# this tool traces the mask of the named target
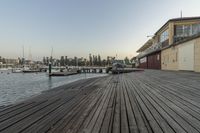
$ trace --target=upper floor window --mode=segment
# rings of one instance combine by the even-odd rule
[[[200,24],[193,24],[192,27],[192,34],[194,35],[200,33]]]
[[[168,30],[164,31],[160,36],[160,42],[163,42],[169,39],[169,37]]]
[[[175,29],[175,33],[176,37],[186,37],[194,35],[200,33],[200,24],[192,24],[190,25],[177,25]]]

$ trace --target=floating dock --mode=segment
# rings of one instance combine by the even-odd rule
[[[50,76],[65,76],[74,75],[78,74],[78,72],[53,72],[48,75]]]
[[[26,73],[38,73],[42,71],[38,70],[24,70],[21,72]]]
[[[200,74],[184,72],[175,72],[146,70],[143,72],[138,72],[114,75],[111,75],[104,77],[82,80],[65,85],[45,92],[38,96],[20,103],[0,108],[0,132],[5,133],[31,133],[29,132],[47,133],[126,133],[200,133]]]

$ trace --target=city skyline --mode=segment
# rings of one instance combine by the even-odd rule
[[[22,47],[24,46],[25,57],[28,58],[30,52],[34,60],[40,60],[45,56],[50,56],[52,47],[54,50],[53,55],[56,59],[63,55],[66,55],[73,58],[74,56],[81,57],[88,57],[88,53],[95,54],[100,54],[104,59],[107,56],[117,56],[123,60],[126,56],[130,58],[136,55],[136,50],[148,40],[147,36],[155,33],[157,29],[163,25],[168,19],[180,17],[180,13],[182,10],[183,17],[194,16],[200,16],[200,9],[198,6],[200,3],[198,0],[193,0],[188,4],[188,0],[176,1],[171,0],[167,1],[162,0],[144,1],[127,0],[123,1],[113,1],[115,0],[107,1],[94,1],[88,0],[84,1],[78,0],[73,1],[63,0],[56,1],[54,0],[32,1],[34,0],[27,1],[23,0],[17,1],[11,1],[2,0],[0,3],[0,16],[1,20],[0,25],[1,30],[0,33],[0,56],[8,58],[13,58],[22,57]]]

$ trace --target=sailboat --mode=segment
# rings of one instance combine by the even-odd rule
[[[24,67],[17,67],[18,68],[12,68],[12,73],[22,73],[24,69]],[[24,54],[24,45],[22,48],[23,56],[22,60],[23,62],[23,66],[24,66],[24,59],[25,61]]]
[[[29,65],[24,66],[26,65],[24,65],[23,69],[24,67],[23,72],[24,73],[33,73],[42,72],[38,69],[35,69],[31,68],[32,60],[31,47],[29,50],[29,62],[30,60]]]

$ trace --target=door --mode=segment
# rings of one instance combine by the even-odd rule
[[[188,42],[184,44],[180,44],[179,47],[179,70],[181,70],[194,71],[194,42],[192,41],[193,42]]]

